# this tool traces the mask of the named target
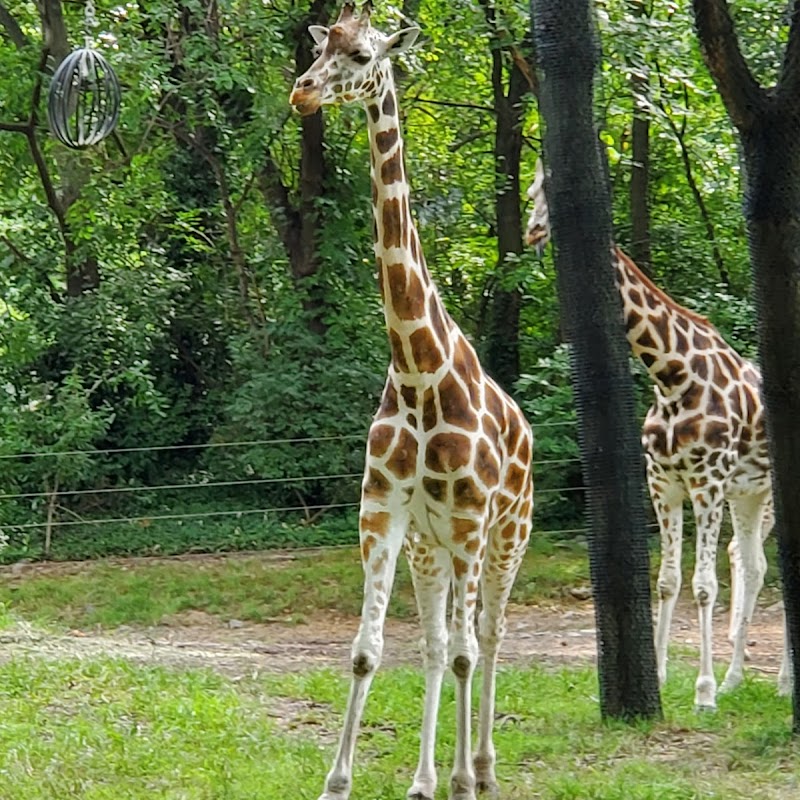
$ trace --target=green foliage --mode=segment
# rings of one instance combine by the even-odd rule
[[[579,453],[577,420],[572,398],[568,348],[562,344],[553,351],[553,356],[540,358],[529,374],[523,374],[515,387],[516,397],[533,428],[534,434],[535,527],[546,530],[580,527],[583,516],[583,503],[582,482]]]
[[[3,498],[0,519],[11,541],[6,556],[41,557],[43,529],[10,526],[90,520],[130,517],[154,521],[53,529],[52,553],[58,557],[242,547],[331,540],[326,527],[304,525],[326,506],[356,501],[367,426],[378,403],[388,352],[374,275],[366,135],[362,108],[325,111],[322,193],[305,200],[301,124],[288,107],[295,53],[311,42],[301,22],[312,4],[239,0],[220,5],[203,0],[118,4],[97,0],[95,42],[113,64],[124,88],[118,138],[78,153],[68,152],[38,127],[39,164],[21,132],[0,130],[0,488]],[[566,354],[561,344],[554,270],[527,250],[500,278],[497,270],[490,33],[482,4],[426,0],[408,9],[423,28],[423,41],[397,65],[413,210],[431,272],[452,315],[481,348],[496,287],[522,292],[519,396],[536,429],[537,527],[553,530],[583,527],[580,482]],[[604,50],[599,102],[611,169],[617,239],[628,242],[633,102],[650,114],[653,269],[655,280],[679,300],[707,315],[744,354],[754,354],[755,327],[740,206],[741,174],[734,136],[698,51],[689,4],[654,4],[649,15],[633,15],[628,0],[598,2]],[[28,42],[22,47],[0,36],[0,122],[28,121],[42,45],[42,27],[35,3],[17,3],[10,9]],[[775,74],[775,41],[785,40],[788,19],[779,4],[745,2],[733,8],[743,45],[762,80]],[[282,226],[300,212],[312,218],[317,272],[299,277]],[[528,3],[503,0],[493,4],[505,42],[521,44],[528,28]],[[521,184],[528,186],[539,149],[540,125],[533,98],[526,96]],[[96,261],[100,286],[77,297],[66,297],[67,265]],[[269,508],[303,508],[291,514],[157,521],[155,516]],[[172,492],[127,491],[139,487],[251,480],[275,482]],[[69,253],[40,171],[43,164],[63,208],[74,253]],[[82,4],[62,4],[71,42],[82,40]],[[386,29],[400,25],[400,8],[383,6],[373,16]],[[630,82],[633,71],[649,74],[650,92],[633,99]],[[259,442],[312,437],[316,442],[224,448],[226,442]],[[724,282],[709,239],[708,221],[729,282]],[[699,211],[689,172],[707,208],[707,220]],[[278,201],[271,178],[278,180],[289,210]],[[321,333],[310,323],[313,308],[320,308]]]

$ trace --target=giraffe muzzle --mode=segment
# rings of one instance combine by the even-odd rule
[[[297,81],[288,101],[301,116],[308,116],[316,112],[321,107],[321,97],[319,92],[309,79],[301,80]]]

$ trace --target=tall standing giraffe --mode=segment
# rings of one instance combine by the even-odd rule
[[[424,632],[425,696],[418,765],[408,798],[432,800],[437,782],[434,760],[435,731],[443,673],[448,662],[456,678],[456,748],[450,788],[451,798],[473,800],[476,789],[495,790],[493,731],[496,656],[505,630],[505,606],[528,541],[532,507],[531,430],[518,407],[482,369],[472,346],[446,312],[427,269],[410,209],[394,79],[389,57],[406,50],[416,40],[419,28],[405,28],[388,37],[371,27],[369,4],[358,15],[348,2],[331,28],[311,26],[319,57],[296,83],[289,102],[302,114],[312,114],[325,104],[359,101],[366,106],[370,147],[375,253],[392,357],[382,400],[369,432],[359,522],[365,583],[361,622],[352,650],[353,678],[338,751],[320,800],[345,800],[350,794],[356,737],[369,686],[381,659],[385,616],[399,550],[405,546]],[[471,761],[471,682],[479,652],[484,666],[477,749]],[[479,586],[482,604],[476,640],[474,619]],[[452,588],[452,611],[449,638],[446,625],[448,594]]]
[[[683,503],[688,496],[696,522],[697,548],[692,587],[698,610],[700,634],[700,667],[695,689],[695,704],[698,709],[715,709],[717,688],[713,672],[712,615],[717,593],[716,560],[719,534],[726,501],[731,513],[733,536],[729,547],[732,575],[731,610],[729,634],[733,647],[732,658],[720,690],[730,690],[742,682],[747,632],[767,568],[762,544],[774,524],[769,457],[760,392],[761,378],[758,369],[729,346],[708,320],[676,303],[639,270],[632,260],[615,246],[612,254],[628,342],[653,382],[655,398],[644,422],[642,441],[646,457],[648,486],[661,533],[661,562],[658,580],[659,601],[655,639],[659,681],[666,681],[668,634],[681,583]],[[543,163],[537,161],[535,179],[527,193],[535,203],[527,224],[526,241],[541,251],[551,238]],[[779,678],[780,692],[789,692],[788,652],[785,647]]]

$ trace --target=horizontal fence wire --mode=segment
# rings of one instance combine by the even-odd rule
[[[215,442],[180,445],[163,445],[85,450],[72,450],[0,454],[0,460],[86,455],[87,456],[122,454],[140,452],[174,451],[198,449],[243,447],[248,446],[265,446],[283,444],[295,444],[342,440],[363,439],[366,434],[345,434],[316,437],[287,438],[277,439],[229,442]]]
[[[57,491],[12,492],[0,494],[0,500],[33,500],[58,497],[74,497],[100,495],[134,495],[155,492],[286,485],[319,481],[353,480],[361,478],[364,472],[343,472],[317,475],[181,482],[147,485],[106,487]],[[5,530],[22,530],[120,524],[148,525],[154,522],[209,519],[227,517],[238,517],[298,512],[305,513],[358,508],[359,503],[355,501],[314,505],[289,505],[266,508],[111,517],[64,520],[52,519],[48,522],[9,523],[2,526]],[[72,450],[0,454],[0,460],[14,460],[84,456],[107,456],[137,453],[203,450],[227,448],[265,448],[273,446],[296,445],[341,441],[364,441],[367,432],[332,435],[176,445],[157,445],[87,450],[76,449]],[[567,466],[580,464],[579,457],[547,458],[532,461],[533,467]],[[585,491],[585,486],[567,486],[559,488],[535,489],[534,496],[562,495]],[[586,534],[589,530],[584,527],[537,530],[535,534],[558,536]],[[557,421],[533,423],[533,429],[575,428],[578,420]]]
[[[229,487],[253,485],[278,484],[289,484],[303,482],[360,478],[363,472],[323,475],[286,477],[276,478],[263,478],[239,480],[198,482],[115,487],[106,487],[91,489],[57,491],[57,496],[74,496],[121,493],[144,493],[156,491]],[[0,494],[0,500],[42,498],[48,498],[52,496],[52,492],[29,492],[13,494]]]

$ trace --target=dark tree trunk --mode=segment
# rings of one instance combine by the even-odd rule
[[[319,285],[318,278],[322,267],[318,247],[318,234],[320,226],[319,200],[323,197],[326,172],[324,141],[324,120],[321,111],[301,119],[301,150],[299,183],[296,201],[292,199],[290,188],[283,182],[280,169],[272,153],[268,150],[260,177],[260,186],[287,254],[292,277],[297,288],[303,295],[303,308],[307,312],[309,331],[322,336],[327,330],[325,319],[328,309],[323,287]],[[311,37],[308,33],[308,26],[314,24],[327,25],[334,10],[334,0],[314,0],[307,14],[291,32],[295,45],[295,74],[299,76],[305,72],[313,61]]]
[[[504,43],[508,36],[506,28],[499,29],[494,3],[490,0],[481,0],[491,35],[493,105],[496,120],[494,150],[495,170],[495,213],[498,247],[497,278],[490,308],[485,352],[487,369],[509,393],[519,376],[519,332],[521,301],[521,291],[510,274],[515,270],[523,250],[523,230],[520,200],[520,167],[522,144],[523,99],[527,92],[535,90],[532,64],[519,49]]]
[[[546,122],[545,151],[552,173],[549,192],[562,316],[571,351],[572,376],[579,417],[582,461],[590,518],[589,556],[596,611],[601,714],[606,718],[658,717],[661,713],[652,629],[642,456],[619,292],[616,286],[611,261],[612,239],[609,190],[593,118],[594,77],[600,54],[590,0],[532,0],[537,57],[542,70],[540,106]]]
[[[800,220],[800,0],[794,3],[789,40],[778,85],[768,91],[758,85],[742,56],[726,0],[694,0],[695,15],[703,54],[731,118],[740,133],[746,170],[746,192],[744,209],[747,225],[756,300],[759,310],[760,353],[772,467],[776,522],[790,647],[793,657],[793,732],[800,733],[800,513],[800,424]]]

